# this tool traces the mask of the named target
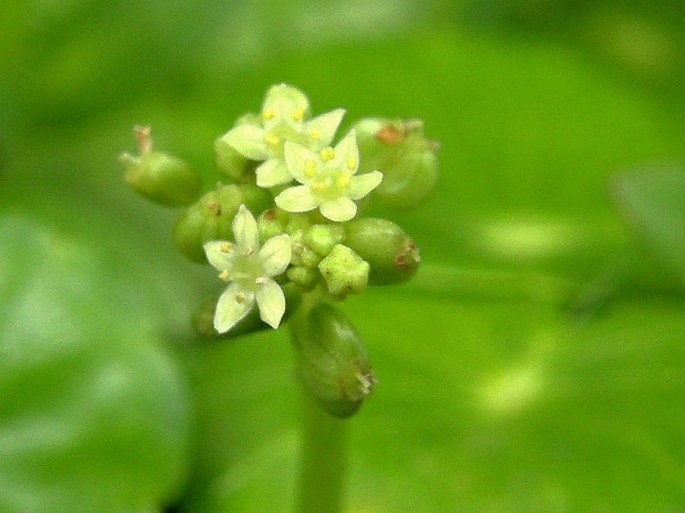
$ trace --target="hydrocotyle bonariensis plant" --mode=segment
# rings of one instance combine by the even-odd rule
[[[344,464],[344,419],[356,413],[378,382],[358,331],[335,303],[370,287],[404,283],[416,273],[421,259],[415,241],[391,220],[362,215],[369,203],[378,202],[398,210],[419,206],[432,192],[437,179],[437,143],[425,137],[421,120],[365,118],[336,139],[345,111],[340,108],[312,117],[308,97],[292,85],[280,84],[268,89],[259,113],[246,113],[214,143],[218,185],[203,194],[200,176],[184,161],[154,149],[149,127],[135,127],[139,155],[122,154],[126,184],[150,200],[169,207],[185,207],[173,229],[173,241],[180,252],[191,261],[214,267],[218,277],[216,295],[200,306],[192,324],[200,337],[224,340],[260,330],[289,326],[297,375],[308,398],[304,412],[302,460],[298,509],[304,513],[330,513],[340,511]]]

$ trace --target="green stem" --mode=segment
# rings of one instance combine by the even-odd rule
[[[322,409],[303,387],[300,467],[296,513],[338,513],[342,510],[344,478],[346,469],[347,431],[346,421],[334,417]],[[315,290],[303,297],[302,303],[289,321],[292,340],[295,351],[300,351],[304,344],[307,331],[307,317],[312,308],[322,301],[322,292]]]
[[[299,479],[299,491],[297,513],[339,513],[342,509],[344,479],[346,468],[347,427],[346,421],[333,417],[321,409],[313,399],[304,394],[301,455],[301,469]]]

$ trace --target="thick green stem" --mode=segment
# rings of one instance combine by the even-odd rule
[[[347,430],[346,421],[334,417],[322,410],[313,399],[304,394],[302,427],[301,462],[299,482],[297,513],[339,513],[342,509],[344,479],[346,470],[346,452]]]
[[[347,430],[346,421],[335,417],[324,411],[312,396],[302,387],[301,444],[300,467],[297,495],[296,513],[340,513],[342,508],[344,479],[346,468],[346,450]],[[322,301],[322,294],[317,290],[305,296],[297,310],[289,321],[293,345],[296,352],[301,351],[307,342],[307,317],[313,308]]]

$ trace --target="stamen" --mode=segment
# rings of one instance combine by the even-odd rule
[[[309,131],[309,137],[314,140],[320,140],[321,138],[321,132],[317,129],[313,129]]]
[[[346,161],[346,164],[349,170],[355,170],[357,165],[357,160],[353,157],[348,157]]]
[[[270,120],[276,117],[276,113],[274,109],[265,109],[262,113],[262,118],[265,120]]]
[[[343,189],[349,186],[351,181],[351,175],[346,173],[341,173],[338,177],[336,181],[336,185],[340,188]]]
[[[265,141],[270,144],[275,145],[279,143],[280,142],[280,138],[271,132],[267,132],[265,135]]]
[[[255,283],[259,285],[264,284],[266,281],[266,277],[262,276],[260,276],[255,279]]]
[[[230,281],[230,274],[227,270],[223,270],[219,275],[219,278],[224,281]]]
[[[303,108],[298,108],[293,111],[292,116],[294,121],[302,121],[304,117],[304,112],[305,112]]]
[[[305,165],[304,174],[308,177],[312,177],[316,176],[316,164],[315,162],[311,160],[306,160]]]
[[[235,297],[235,299],[236,303],[241,304],[245,302],[247,298],[242,292],[238,292]]]
[[[333,148],[332,147],[328,147],[323,149],[320,151],[320,156],[323,161],[328,161],[334,158],[335,156],[335,152]]]
[[[223,242],[220,246],[219,248],[221,252],[226,254],[231,252],[232,248],[232,244],[229,242]]]

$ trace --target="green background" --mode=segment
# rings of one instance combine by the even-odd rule
[[[576,2],[560,0],[200,1],[8,1],[0,9],[0,512],[206,512],[291,511],[294,502],[300,405],[287,333],[264,333],[225,343],[197,343],[189,333],[189,313],[216,284],[212,270],[186,262],[174,250],[168,234],[178,213],[153,206],[124,188],[118,154],[133,150],[132,125],[151,124],[156,145],[192,163],[213,186],[213,142],[243,112],[256,110],[270,84],[286,81],[308,92],[315,114],[345,106],[346,126],[367,115],[424,118],[428,135],[440,142],[441,177],[434,197],[413,212],[372,211],[394,219],[413,235],[422,250],[422,269],[413,281],[400,287],[372,290],[341,305],[364,336],[380,384],[352,421],[346,513],[433,512],[685,512],[685,151],[685,8],[681,2]]]

